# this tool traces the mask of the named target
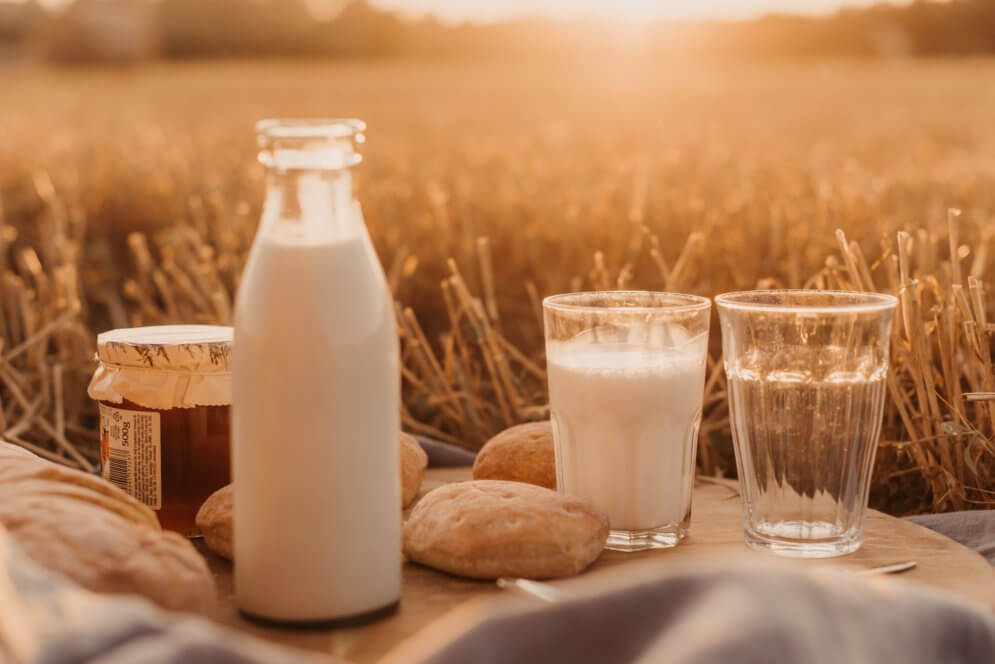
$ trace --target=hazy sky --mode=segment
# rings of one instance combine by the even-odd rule
[[[616,18],[631,20],[660,20],[678,18],[746,18],[769,12],[781,12],[815,14],[831,12],[843,6],[865,6],[875,4],[877,0],[369,0],[373,5],[414,15],[434,14],[447,21],[494,21],[511,17],[530,16]],[[320,14],[333,14],[349,0],[305,0]],[[73,0],[39,0],[46,5],[59,8]],[[912,0],[890,0],[894,4],[903,4]]]
[[[681,18],[745,18],[773,11],[796,13],[827,13],[844,6],[863,6],[875,4],[875,0],[476,0],[370,0],[373,4],[414,14],[433,13],[447,20],[466,20],[489,21],[524,15],[538,15],[562,17],[587,16],[600,18],[613,17],[634,20]]]

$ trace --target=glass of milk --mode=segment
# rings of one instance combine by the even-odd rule
[[[551,412],[553,426],[558,490],[586,499],[609,517],[611,528],[607,548],[630,552],[675,546],[688,534],[698,434],[701,419],[710,316],[710,300],[693,295],[637,291],[609,291],[564,294],[548,297],[543,302]]]

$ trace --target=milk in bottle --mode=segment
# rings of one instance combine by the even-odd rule
[[[354,148],[363,126],[358,121],[265,121],[259,124],[260,158],[268,169],[263,216],[238,291],[234,323],[232,432],[234,497],[235,601],[242,612],[265,619],[294,622],[328,621],[379,613],[394,606],[400,597],[399,376],[398,344],[391,297],[354,196],[351,169],[360,159]]]

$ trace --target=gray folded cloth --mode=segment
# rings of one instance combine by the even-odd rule
[[[978,510],[976,511],[965,511],[937,514],[926,514],[906,518],[910,521],[940,533],[952,539],[977,552],[987,559],[991,564],[995,565],[995,510]]]
[[[422,435],[415,435],[416,439],[429,458],[429,467],[467,467],[472,466],[476,455],[475,453]]]
[[[492,619],[465,634],[426,661],[435,664],[526,662],[568,662],[575,664],[662,662],[669,664],[765,664],[777,662],[804,664],[876,664],[894,662],[906,664],[978,664],[995,662],[995,616],[988,610],[927,589],[872,583],[838,574],[812,576],[773,568],[695,567],[639,586]]]

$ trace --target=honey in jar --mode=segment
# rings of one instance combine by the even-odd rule
[[[175,325],[112,330],[98,336],[98,367],[89,386],[89,395],[100,404],[101,476],[156,511],[162,527],[190,536],[196,535],[195,514],[208,495],[230,482],[230,429],[232,328],[219,326]]]

